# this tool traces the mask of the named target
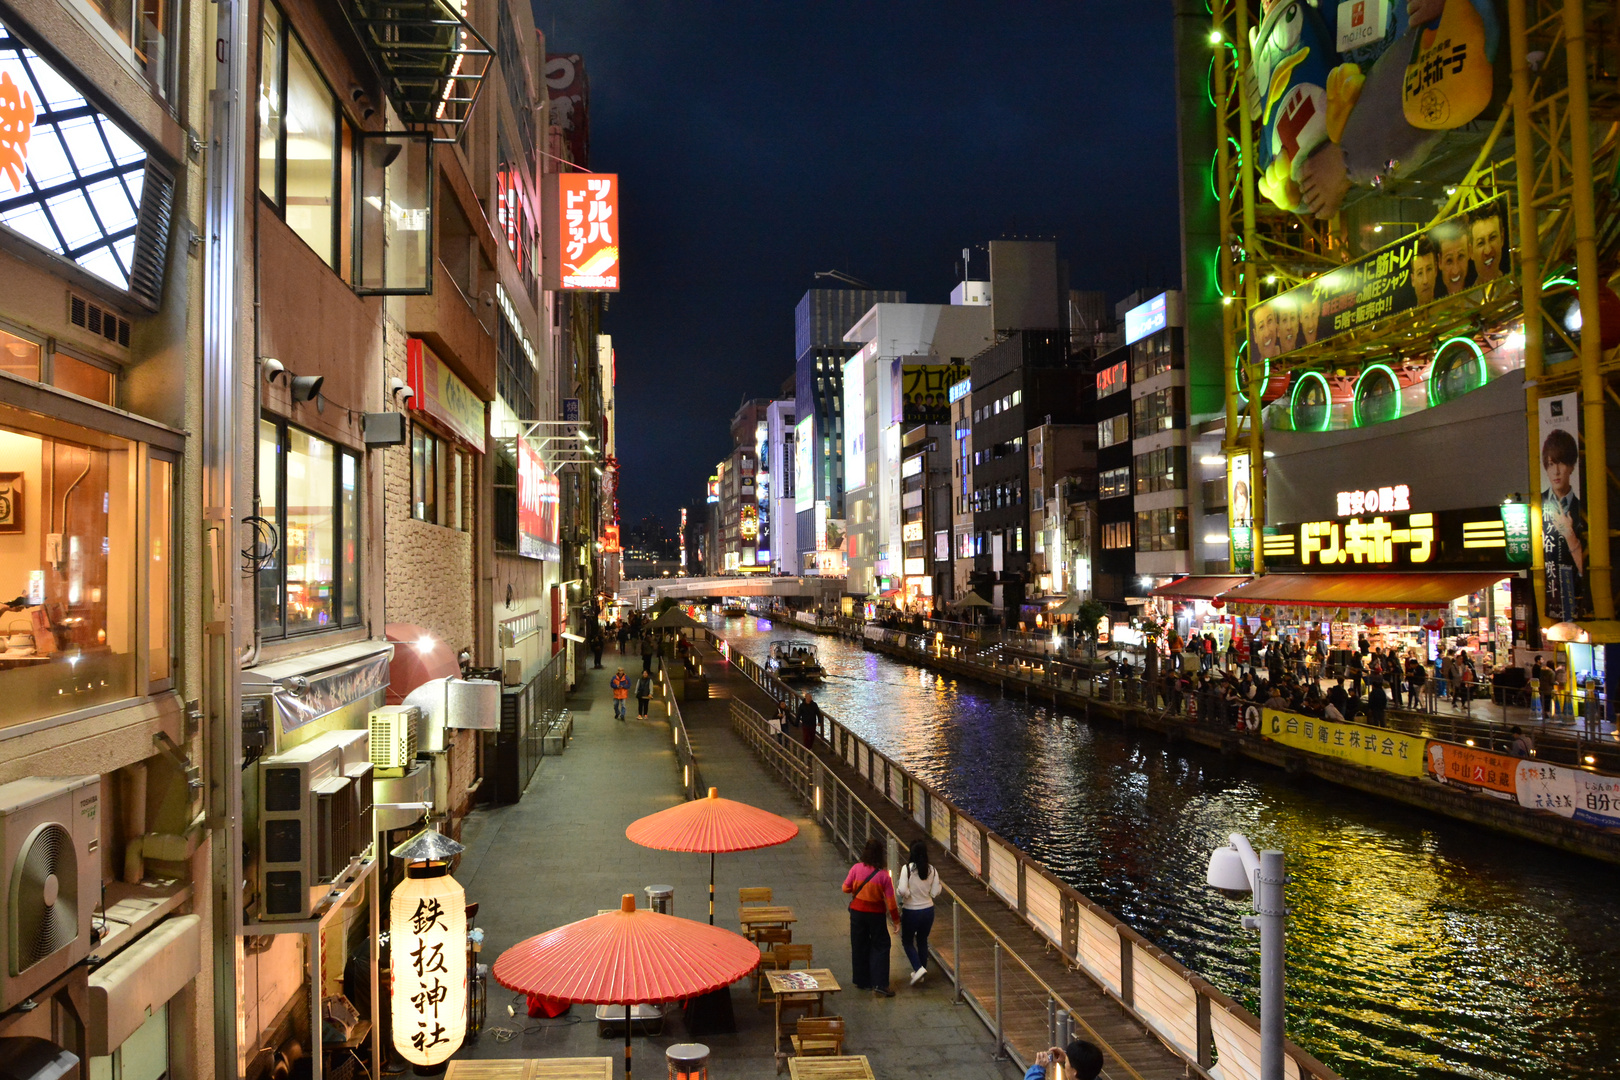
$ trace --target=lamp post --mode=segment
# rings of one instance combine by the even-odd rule
[[[1215,849],[1210,858],[1206,884],[1231,896],[1251,895],[1255,915],[1242,917],[1244,929],[1259,929],[1261,937],[1260,1023],[1260,1080],[1283,1080],[1285,933],[1286,911],[1284,887],[1287,881],[1282,850],[1264,850],[1257,855],[1248,840],[1240,833],[1229,834],[1230,845]]]

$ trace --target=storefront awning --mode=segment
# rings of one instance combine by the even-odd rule
[[[1449,573],[1351,574],[1266,574],[1223,596],[1228,602],[1312,605],[1344,605],[1356,607],[1436,608],[1495,584],[1510,575],[1503,572],[1455,572]]]
[[[1252,580],[1248,575],[1226,576],[1189,576],[1152,590],[1151,596],[1179,599],[1194,599],[1211,600]]]

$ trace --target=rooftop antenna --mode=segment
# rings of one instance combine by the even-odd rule
[[[865,289],[873,289],[872,285],[840,270],[834,269],[832,270],[815,272],[815,279],[827,278],[839,281]]]

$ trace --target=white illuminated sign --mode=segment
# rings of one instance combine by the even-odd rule
[[[390,946],[393,959],[391,998],[394,1048],[407,1060],[423,1067],[441,1064],[459,1049],[464,1039],[466,1022],[467,941],[465,892],[449,874],[436,877],[406,877],[393,891],[390,903]]]
[[[1129,344],[1165,328],[1168,324],[1168,293],[1163,293],[1128,311],[1125,318],[1125,343]]]
[[[906,542],[918,542],[923,540],[924,534],[923,525],[921,521],[914,521],[903,524],[903,540]]]
[[[962,380],[951,386],[948,392],[948,403],[953,404],[968,396],[971,390],[971,378]]]
[[[1404,513],[1410,511],[1409,499],[1410,491],[1409,486],[1403,484],[1359,491],[1338,492],[1336,496],[1337,516],[1344,517],[1380,513]]]
[[[901,471],[901,475],[908,478],[919,474],[922,470],[923,461],[922,455],[918,454],[906,459],[902,464]]]

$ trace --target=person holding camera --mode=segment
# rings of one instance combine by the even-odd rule
[[[1104,1064],[1102,1052],[1097,1046],[1085,1040],[1077,1039],[1070,1041],[1065,1048],[1054,1047],[1037,1053],[1034,1062],[1026,1072],[1024,1080],[1047,1080],[1051,1065],[1056,1064],[1064,1067],[1064,1080],[1095,1080],[1101,1072]]]

